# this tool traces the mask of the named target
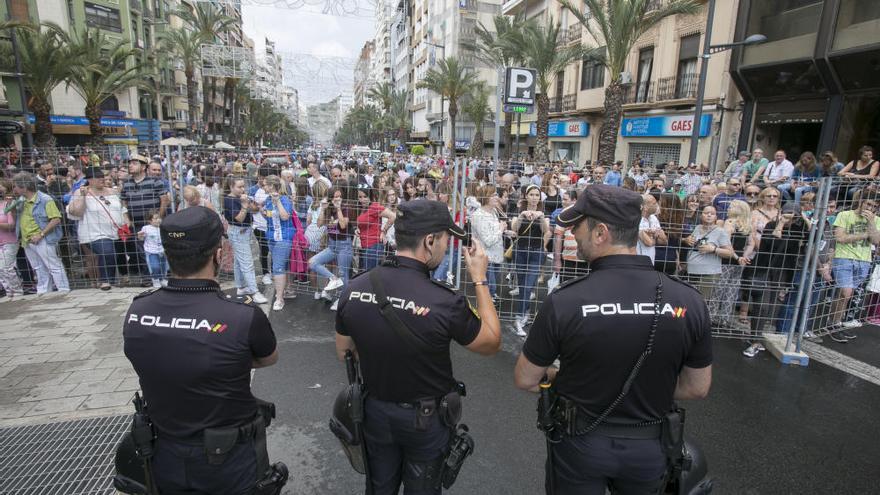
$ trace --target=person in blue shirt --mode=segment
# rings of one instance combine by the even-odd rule
[[[622,185],[622,176],[620,170],[620,162],[612,164],[611,170],[607,171],[605,175],[604,184],[619,187]]]
[[[792,174],[792,180],[791,187],[786,190],[780,188],[787,199],[791,199],[791,195],[790,191],[794,189],[794,205],[799,206],[803,194],[807,192],[816,192],[816,181],[823,176],[823,169],[817,162],[815,155],[811,151],[806,151],[801,154]]]
[[[263,188],[269,196],[261,212],[267,221],[267,230],[266,235],[271,256],[271,269],[275,291],[275,299],[272,309],[279,312],[284,306],[284,291],[287,285],[287,276],[295,230],[292,215],[294,211],[292,202],[282,185],[280,178],[275,175],[269,175],[265,179]]]
[[[727,220],[727,211],[731,202],[737,200],[746,201],[746,198],[742,192],[743,185],[741,176],[733,176],[727,179],[727,187],[726,191],[716,195],[712,203],[716,210],[718,220]]]

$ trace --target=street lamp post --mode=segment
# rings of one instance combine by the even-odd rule
[[[714,16],[716,0],[710,0],[709,2],[705,32],[705,37],[698,81],[698,90],[696,99],[689,154],[689,161],[695,164],[701,127],[703,105],[709,58],[713,54],[731,49],[735,47],[759,44],[767,40],[766,36],[759,34],[752,35],[739,42],[711,46],[712,29],[714,22]]]

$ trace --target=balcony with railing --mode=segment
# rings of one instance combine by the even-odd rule
[[[549,113],[557,113],[562,112],[563,104],[563,96],[555,96],[549,98]]]
[[[581,42],[582,38],[582,30],[580,25],[575,25],[566,29],[565,44],[572,44]]]
[[[562,102],[562,111],[564,112],[575,111],[577,107],[577,94],[568,94],[563,97]]]
[[[649,104],[677,100],[695,99],[697,93],[699,78],[699,73],[686,73],[679,76],[660,78],[653,81],[643,81],[629,86],[624,97],[624,104]]]

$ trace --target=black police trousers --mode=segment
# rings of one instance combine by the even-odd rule
[[[609,487],[612,494],[635,495],[661,494],[667,465],[667,460],[659,439],[632,439],[612,437],[592,433],[586,435],[571,437],[564,437],[560,443],[552,444],[552,466],[549,458],[546,473],[547,492],[556,495],[604,495]],[[551,482],[554,489],[551,493]]]
[[[430,417],[426,431],[417,431],[415,426],[417,407],[405,406],[397,403],[381,401],[368,396],[366,400],[364,430],[372,484],[375,495],[386,495],[397,494],[402,481],[405,495],[432,495],[441,493],[439,470],[448,451],[451,429],[444,425],[436,412]],[[425,486],[423,475],[430,470],[436,481]]]
[[[160,436],[155,440],[155,451],[153,459],[153,474],[162,495],[246,495],[250,495],[257,481],[256,464],[256,454],[253,440],[248,440],[235,445],[221,465],[209,465],[204,446],[201,442],[195,443],[186,443]]]

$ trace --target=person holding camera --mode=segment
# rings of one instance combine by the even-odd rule
[[[548,437],[548,461],[546,465],[546,493],[553,495],[604,495],[609,487],[612,493],[643,494],[660,493],[670,467],[681,461],[683,437],[666,443],[668,425],[675,426],[675,400],[703,398],[707,395],[711,384],[712,356],[711,326],[707,305],[691,286],[654,269],[649,257],[636,254],[643,198],[637,193],[617,187],[597,184],[586,188],[575,204],[560,212],[556,224],[573,229],[581,257],[590,262],[591,274],[562,284],[547,296],[537,315],[516,364],[514,379],[517,388],[541,392],[539,425]]]
[[[687,280],[696,287],[708,302],[711,298],[722,270],[722,258],[732,258],[736,255],[731,246],[729,233],[722,227],[717,224],[717,216],[715,206],[707,205],[701,209],[700,222],[689,236],[682,241],[691,248],[687,254]]]
[[[443,468],[458,421],[454,409],[445,407],[451,400],[460,401],[463,389],[453,377],[449,345],[453,341],[473,352],[490,357],[500,349],[500,323],[490,295],[486,274],[488,258],[479,240],[463,250],[469,275],[475,285],[477,309],[471,307],[466,298],[442,283],[431,280],[429,273],[438,266],[446,253],[450,235],[462,239],[468,237],[463,229],[453,223],[445,204],[429,199],[400,203],[395,221],[397,256],[389,258],[377,267],[353,277],[341,293],[336,320],[336,350],[341,361],[349,350],[357,353],[367,394],[364,406],[364,435],[368,457],[368,494],[387,495],[398,493],[401,483],[408,495],[440,494]]]

